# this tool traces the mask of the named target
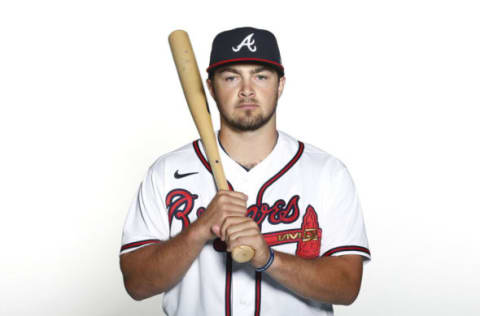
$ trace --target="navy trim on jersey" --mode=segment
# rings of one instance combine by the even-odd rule
[[[231,293],[232,271],[232,259],[231,254],[227,252],[226,255],[226,271],[225,294],[225,316],[232,316],[231,309]],[[207,170],[213,175],[211,167],[207,160],[203,155],[200,149],[199,144],[199,140],[197,140],[192,143],[195,153],[202,163]],[[233,186],[227,181],[230,190],[233,191]]]
[[[192,143],[192,144],[194,148],[195,152],[202,163],[205,167],[210,173],[212,172],[211,167],[210,165],[201,152],[199,145],[199,141],[201,140],[197,140]]]
[[[160,243],[161,241],[157,239],[147,239],[149,240],[145,240],[129,243],[122,246],[121,247],[121,251],[123,251],[129,249],[136,248],[147,244]]]
[[[301,156],[304,150],[304,145],[302,142],[298,141],[299,146],[297,152],[291,160],[278,172],[265,183],[261,188],[257,196],[257,205],[261,208],[264,193],[269,186],[270,186],[294,166]],[[262,272],[256,272],[256,284],[255,291],[256,289],[255,300],[255,316],[260,316],[261,302],[261,294]]]
[[[323,256],[331,256],[336,253],[341,252],[353,251],[366,253],[367,254],[370,256],[370,250],[364,247],[352,245],[348,245],[350,246],[343,246],[334,248],[329,250],[322,255]]]
[[[257,197],[257,205],[261,206],[262,204],[263,195],[266,189],[282,176],[290,169],[292,168],[294,164],[298,161],[302,154],[304,150],[304,145],[302,142],[298,141],[299,145],[297,152],[293,158],[278,172],[265,183],[259,191]]]
[[[200,160],[204,166],[212,175],[213,176],[212,170],[210,165],[206,158],[203,155],[201,151],[199,145],[199,141],[201,140],[197,140],[192,143],[194,150]],[[233,191],[233,188],[229,181],[227,179],[227,183],[229,187],[230,191]]]
[[[257,196],[257,205],[261,206],[264,192],[270,186],[295,165],[295,164],[300,158],[304,151],[304,144],[298,140],[298,149],[295,155],[283,168],[267,181],[261,188]],[[226,271],[225,310],[227,316],[231,316],[231,293],[232,271],[232,261],[231,254],[227,253]],[[255,316],[260,316],[261,298],[261,288],[262,276],[261,272],[256,272],[255,301]],[[212,173],[211,167],[207,160],[202,153],[199,146],[199,140],[197,140],[192,143],[195,153],[207,170]],[[231,191],[233,191],[232,185],[227,181]]]
[[[260,316],[261,302],[261,286],[262,276],[262,272],[256,272],[256,277],[255,296],[255,316]]]
[[[231,316],[231,291],[232,271],[232,258],[230,253],[227,253],[226,270],[226,278],[225,299],[225,312],[226,316]]]

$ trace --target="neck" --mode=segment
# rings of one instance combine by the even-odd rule
[[[275,119],[255,131],[239,131],[231,129],[222,122],[219,134],[220,142],[230,157],[238,163],[249,169],[258,164],[270,154],[275,146],[278,135],[276,128]]]

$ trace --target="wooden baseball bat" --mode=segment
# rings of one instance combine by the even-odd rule
[[[182,30],[176,30],[169,35],[169,42],[173,57],[179,77],[187,103],[205,149],[208,160],[211,166],[217,188],[217,190],[229,190],[228,184],[225,176],[218,149],[215,135],[209,111],[206,97],[193,49],[187,33]],[[246,245],[242,245],[232,250],[232,258],[237,262],[243,263],[251,260],[254,255],[254,249]]]

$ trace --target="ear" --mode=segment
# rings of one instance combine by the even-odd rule
[[[283,76],[279,79],[278,90],[278,97],[280,98],[281,94],[282,95],[284,88],[286,80],[285,76]]]
[[[213,82],[209,79],[206,80],[207,87],[211,96],[214,100],[216,100],[215,95],[214,89],[213,86]]]

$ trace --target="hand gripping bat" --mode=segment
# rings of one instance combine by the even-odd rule
[[[173,31],[169,36],[169,42],[173,57],[179,77],[187,103],[205,149],[207,157],[211,167],[217,188],[217,190],[229,190],[228,184],[226,179],[220,158],[215,135],[209,111],[206,97],[191,43],[187,33],[182,30]],[[250,261],[254,255],[254,249],[245,245],[234,248],[232,254],[232,258],[237,262],[241,263]]]

